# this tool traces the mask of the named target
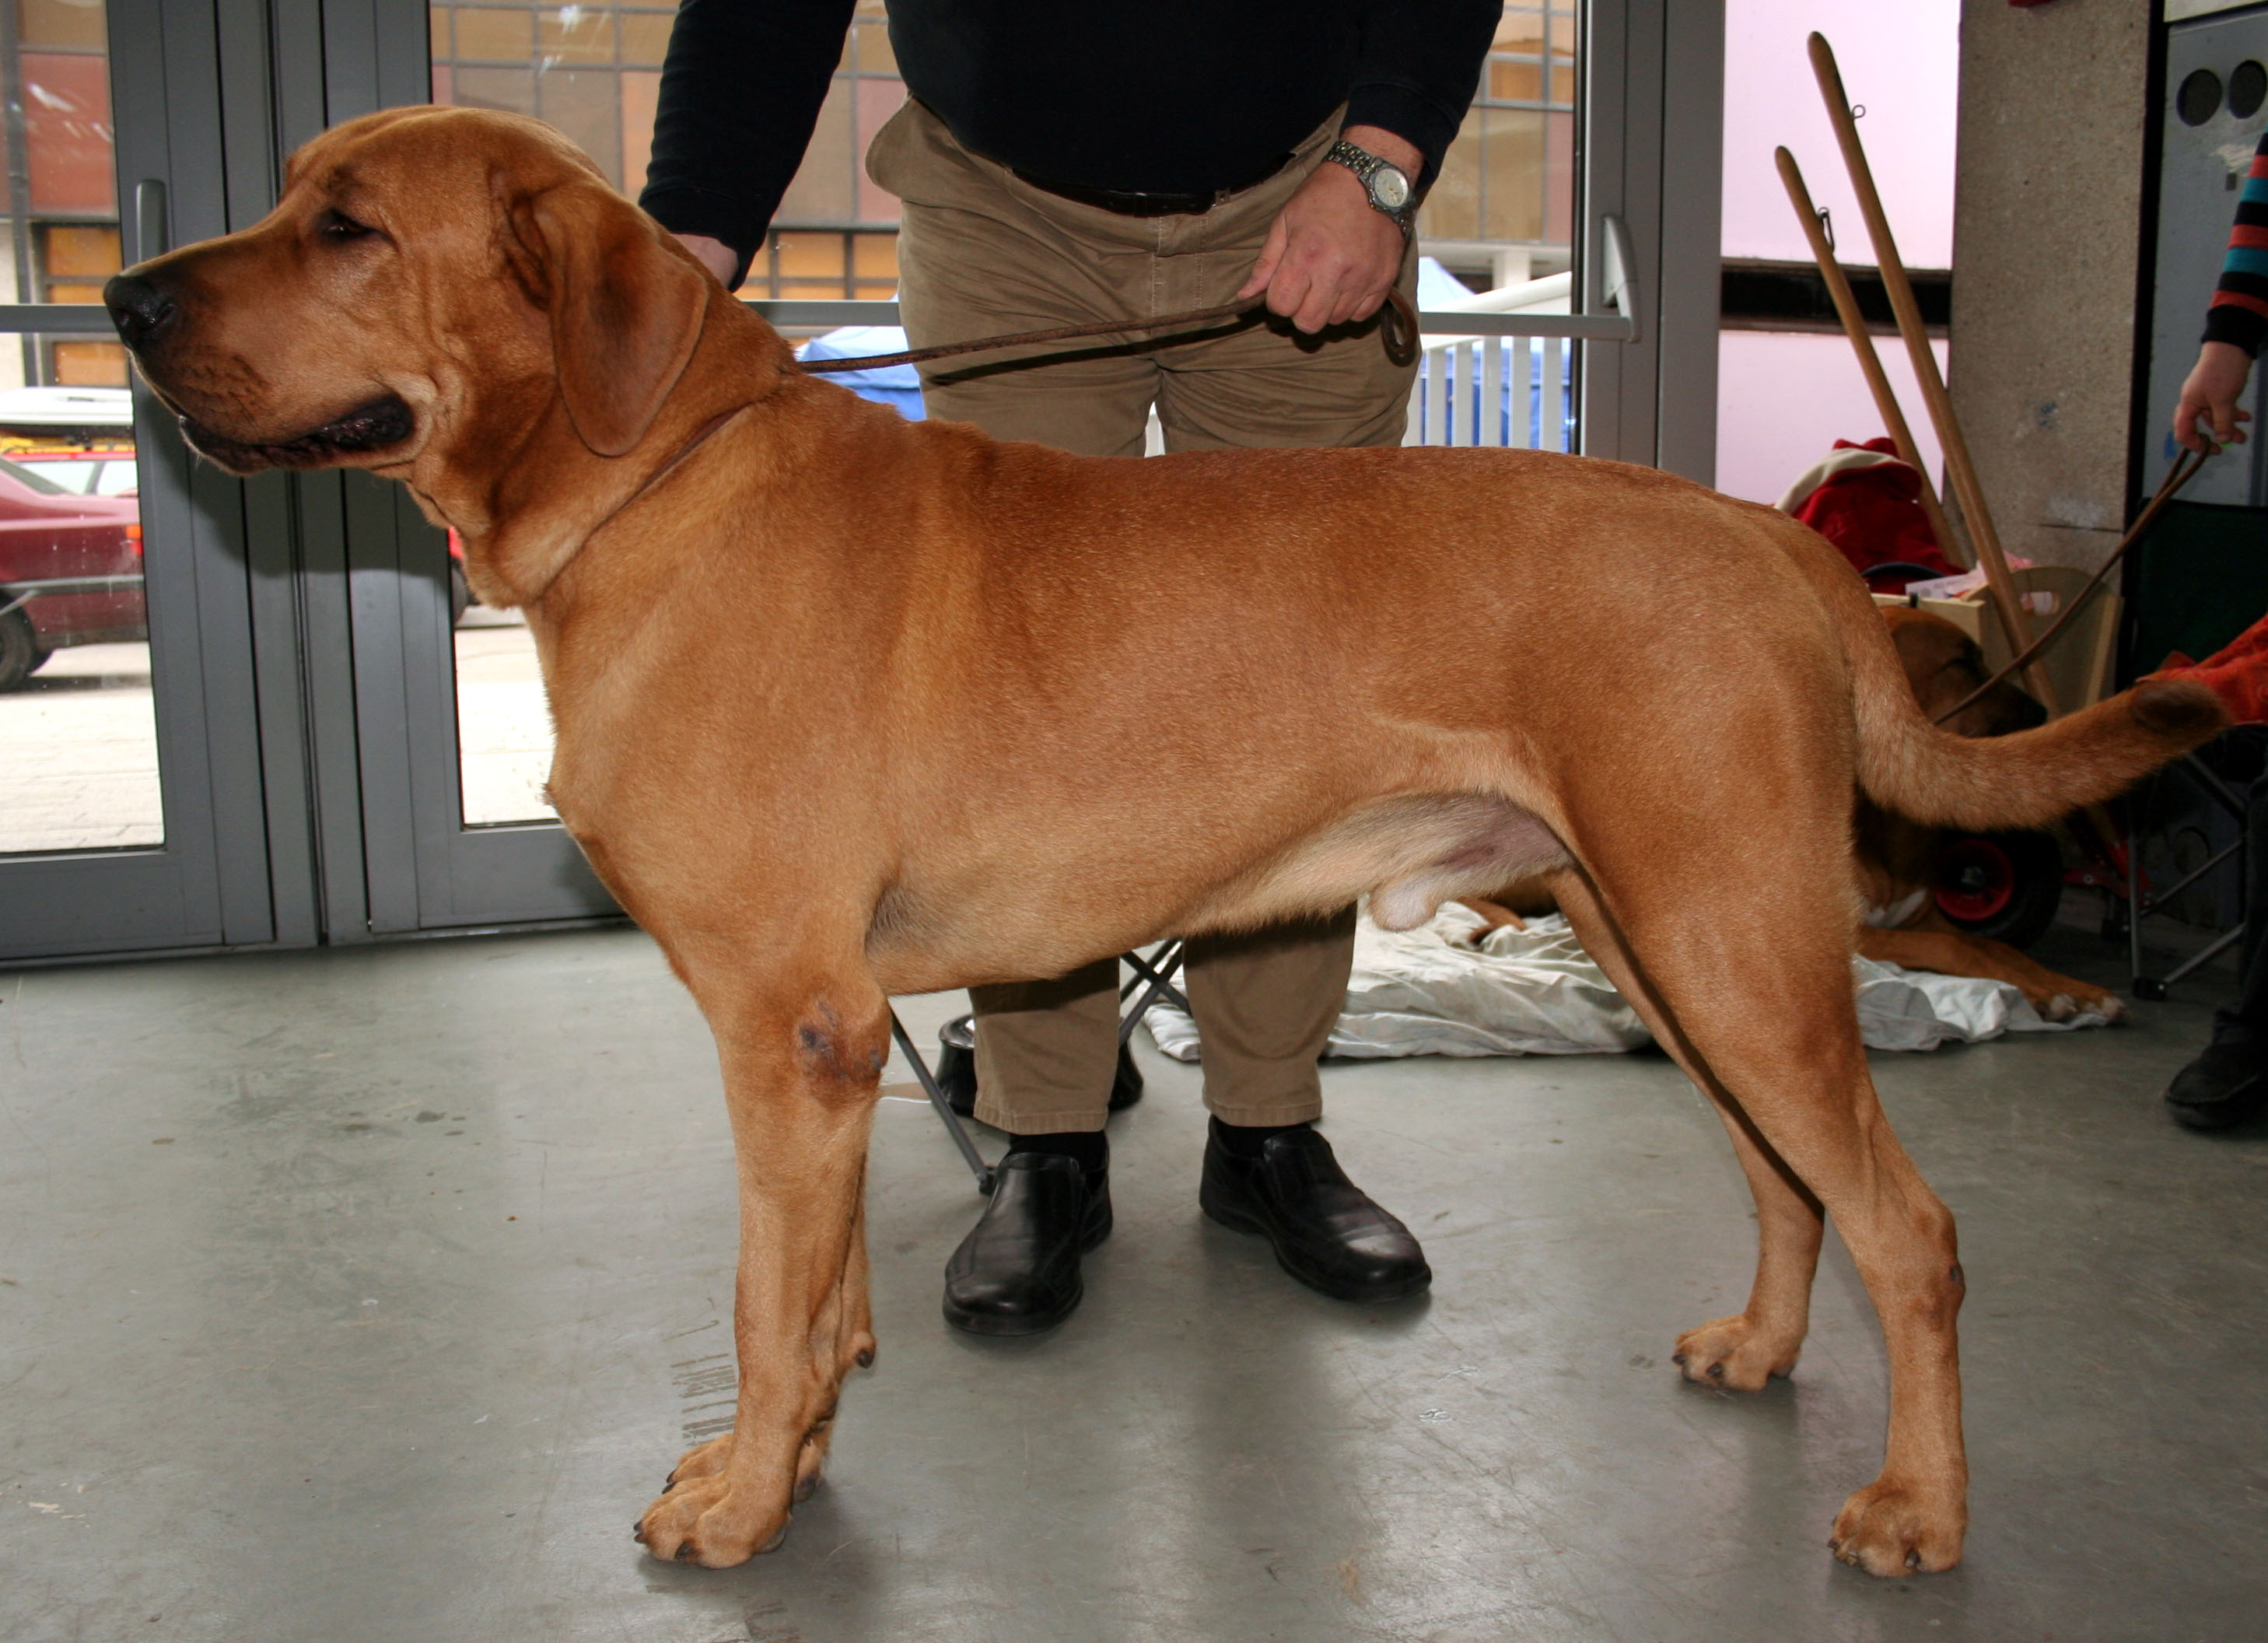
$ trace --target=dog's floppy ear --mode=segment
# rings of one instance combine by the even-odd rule
[[[514,269],[549,313],[556,377],[565,409],[579,438],[595,453],[610,457],[625,453],[643,438],[692,357],[712,284],[691,260],[673,255],[662,247],[659,227],[625,200],[596,181],[576,180],[512,203],[510,228],[518,244]]]

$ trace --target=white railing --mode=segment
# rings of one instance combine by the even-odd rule
[[[1562,328],[1572,318],[1572,276],[1562,272],[1443,304],[1422,316],[1423,354],[1410,397],[1404,445],[1568,451],[1574,443],[1574,338]]]

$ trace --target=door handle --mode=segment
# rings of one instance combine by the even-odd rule
[[[1600,292],[1602,301],[1631,323],[1633,337],[1638,320],[1638,286],[1636,273],[1636,263],[1627,228],[1621,217],[1610,214],[1601,217]]]
[[[147,179],[138,181],[136,190],[136,262],[144,262],[164,254],[169,248],[166,187],[161,180]]]

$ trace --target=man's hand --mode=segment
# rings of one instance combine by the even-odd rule
[[[2173,419],[2173,431],[2177,442],[2193,451],[2205,452],[2209,438],[2223,445],[2243,443],[2247,436],[2238,424],[2251,420],[2250,413],[2235,406],[2248,382],[2252,361],[2243,350],[2231,343],[2209,341],[2203,344],[2198,359],[2182,387]],[[2200,417],[2209,418],[2209,427],[2200,429]]]
[[[1366,318],[1379,308],[1398,276],[1405,251],[1405,238],[1393,221],[1370,204],[1363,184],[1347,166],[1328,161],[1318,167],[1273,221],[1251,275],[1237,295],[1241,300],[1266,292],[1266,306],[1306,333]],[[1358,125],[1342,133],[1346,140],[1398,166],[1416,181],[1424,157],[1414,145],[1381,128]]]
[[[737,253],[719,240],[702,235],[681,234],[675,236],[717,279],[728,289],[739,261]]]

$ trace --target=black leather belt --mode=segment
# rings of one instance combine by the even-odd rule
[[[1281,155],[1257,177],[1236,188],[1205,193],[1130,192],[1100,189],[1039,177],[1019,168],[1010,167],[1016,178],[1047,193],[1120,215],[1137,217],[1203,214],[1230,197],[1275,175],[1294,157],[1291,151]]]

